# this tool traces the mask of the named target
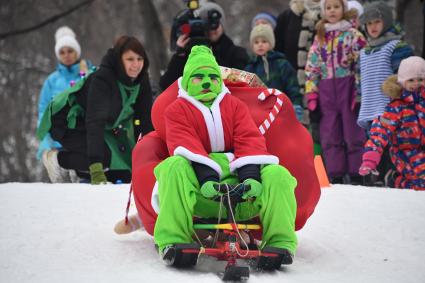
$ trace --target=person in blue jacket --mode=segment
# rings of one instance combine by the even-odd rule
[[[81,48],[72,29],[66,26],[59,27],[55,34],[55,54],[58,60],[56,70],[49,75],[43,84],[39,98],[38,111],[38,125],[50,101],[58,94],[62,92],[84,76],[92,66],[91,63],[81,59]],[[56,148],[62,148],[59,142],[53,140],[50,135],[46,135],[44,139],[40,142],[37,154],[37,158],[38,160],[42,159],[43,152]]]
[[[251,60],[245,68],[246,71],[257,74],[260,79],[270,88],[275,88],[285,93],[292,102],[298,120],[301,121],[303,116],[302,97],[299,88],[296,71],[291,65],[284,54],[273,50],[275,45],[275,37],[271,25],[265,24],[260,24],[253,27],[250,34],[250,45],[254,55]]]

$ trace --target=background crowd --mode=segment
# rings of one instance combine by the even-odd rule
[[[324,19],[323,10],[321,15],[321,1],[291,1],[290,8],[282,13],[276,18],[269,13],[261,11],[252,21],[252,30],[250,34],[250,43],[246,49],[235,45],[226,33],[226,16],[220,7],[211,2],[204,6],[204,12],[210,10],[208,6],[216,8],[223,15],[218,29],[211,31],[209,35],[213,52],[220,65],[255,71],[268,86],[281,89],[291,98],[299,119],[312,130],[313,136],[318,144],[322,143],[323,153],[326,166],[330,166],[326,159],[327,151],[330,147],[334,151],[338,146],[323,143],[320,136],[320,124],[323,118],[322,101],[323,96],[318,95],[316,99],[308,99],[309,103],[301,101],[307,97],[314,97],[315,91],[305,92],[306,73],[305,66],[307,62],[314,62],[313,58],[308,58],[308,51],[313,50],[309,47],[314,43],[315,26],[320,19]],[[384,30],[377,36],[385,35],[382,42],[371,40],[370,36],[365,29],[365,23],[353,16],[349,15],[350,28],[359,24],[359,29],[363,34],[365,49],[368,56],[367,49],[382,45],[387,40],[392,41],[401,39],[403,34],[400,26],[393,22],[388,23],[388,16],[384,20]],[[156,94],[163,90],[181,74],[180,68],[184,65],[186,53],[185,45],[189,42],[188,38],[178,38],[177,43],[179,47],[176,51],[159,81],[160,89]],[[357,171],[362,159],[356,158],[358,164],[354,166],[357,170],[338,169],[328,173],[334,182],[359,182]],[[401,59],[410,56],[406,43],[401,43],[394,46],[394,54],[402,54],[397,59],[392,58],[392,73],[396,73],[397,67]],[[349,60],[359,61],[361,56],[348,54]],[[313,112],[308,106],[314,104],[313,100],[317,100],[318,107]],[[80,60],[80,51],[73,65],[80,64],[86,60]],[[342,137],[342,147],[344,151],[348,141]],[[78,71],[77,76],[69,81],[78,81],[81,76]],[[394,36],[388,37],[386,34],[390,27]],[[285,28],[290,29],[298,32],[284,32]],[[358,104],[354,103],[355,110],[361,110]],[[363,79],[354,74],[355,81]],[[345,1],[341,1],[346,11]],[[154,93],[146,94],[146,95],[152,97]],[[341,78],[346,75],[338,73]],[[256,26],[256,22],[260,22],[260,26]],[[309,80],[314,84],[314,78]],[[151,81],[152,85],[159,83]],[[373,50],[369,54],[376,54]],[[354,86],[360,88],[361,84]],[[390,11],[392,21],[392,11]],[[274,29],[274,33],[269,31]],[[404,53],[402,49],[407,49]]]

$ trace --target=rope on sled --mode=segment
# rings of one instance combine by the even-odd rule
[[[263,136],[267,130],[268,130],[275,119],[281,110],[282,109],[283,101],[282,96],[284,95],[278,90],[273,88],[265,90],[258,95],[258,100],[263,101],[272,95],[276,96],[276,101],[273,107],[271,113],[270,111],[267,117],[262,123],[259,127],[260,132],[261,132]]]

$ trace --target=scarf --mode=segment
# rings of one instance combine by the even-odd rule
[[[326,32],[335,31],[346,31],[352,28],[352,24],[349,22],[345,20],[341,20],[333,24],[329,23],[325,23],[325,28]]]

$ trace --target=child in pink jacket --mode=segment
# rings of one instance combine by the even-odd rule
[[[320,138],[326,169],[332,183],[342,183],[345,175],[350,176],[352,184],[359,184],[362,180],[357,171],[360,165],[363,149],[363,145],[366,139],[364,131],[356,124],[357,116],[355,109],[357,92],[358,72],[357,62],[361,49],[367,44],[363,35],[356,29],[352,27],[351,18],[357,14],[353,10],[348,11],[347,0],[321,0],[322,20],[317,23],[317,34],[310,50],[305,70],[307,79],[306,86],[307,106],[310,112],[317,112],[321,115],[320,124]]]

